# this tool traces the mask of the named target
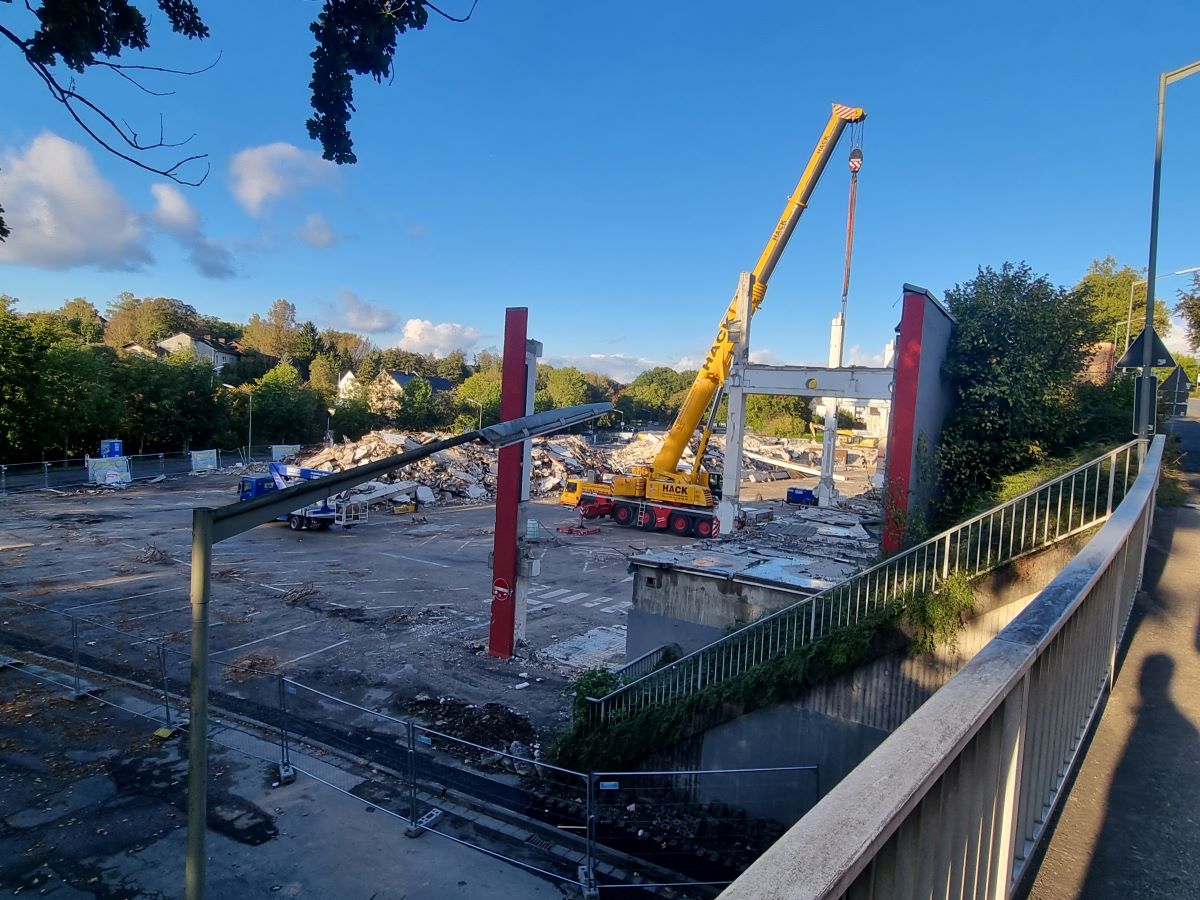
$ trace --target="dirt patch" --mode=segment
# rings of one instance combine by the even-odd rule
[[[479,706],[452,698],[433,698],[420,695],[414,698],[396,698],[394,708],[403,715],[414,717],[433,730],[486,747],[505,750],[515,742],[531,745],[537,741],[537,733],[528,718],[502,704],[493,702]]]
[[[273,655],[251,652],[236,659],[231,663],[223,667],[222,678],[227,681],[236,682],[245,682],[265,674],[272,674],[280,660]]]

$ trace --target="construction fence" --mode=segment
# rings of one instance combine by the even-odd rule
[[[488,745],[449,735],[415,720],[349,701],[280,675],[210,659],[210,742],[271,766],[282,784],[307,779],[343,793],[391,816],[411,837],[429,832],[593,895],[637,888],[673,886],[677,896],[713,897],[819,800],[821,785],[816,767],[640,772],[578,772],[546,764],[534,744]],[[23,675],[122,708],[171,733],[187,732],[190,665],[189,636],[181,632],[150,640],[77,616],[51,610],[34,603],[4,598],[0,602],[7,656],[0,656],[0,665]],[[129,690],[108,694],[101,689],[105,678],[118,678]]]

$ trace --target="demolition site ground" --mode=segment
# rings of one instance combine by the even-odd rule
[[[453,698],[465,706],[501,702],[545,736],[567,719],[563,688],[579,669],[623,660],[625,620],[632,593],[626,558],[637,551],[681,544],[677,537],[604,526],[597,535],[577,536],[555,532],[557,525],[578,523],[572,512],[544,499],[524,505],[522,516],[542,525],[533,553],[541,559],[541,575],[531,581],[526,644],[511,661],[487,656],[493,506],[422,507],[419,515],[372,512],[368,524],[349,530],[291,532],[284,523],[271,523],[216,545],[210,606],[212,685],[225,696],[266,697],[259,673],[278,674],[371,709],[419,716],[432,699]],[[168,674],[175,690],[183,692],[190,638],[189,571],[192,507],[224,505],[235,498],[237,475],[217,473],[108,490],[9,495],[0,524],[0,597],[4,602],[0,641],[16,648],[71,651],[71,616],[79,617],[80,650],[102,670],[136,679],[144,673],[132,662],[147,641],[160,641],[179,652],[169,657]],[[530,740],[528,726],[515,723],[495,740]],[[65,614],[59,619],[20,604],[33,604]]]

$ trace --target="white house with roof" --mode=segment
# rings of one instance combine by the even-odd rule
[[[242,352],[234,342],[206,335],[201,338],[182,331],[156,343],[157,347],[168,353],[184,352],[191,350],[197,357],[209,360],[216,371],[228,364],[235,363],[243,356]]]

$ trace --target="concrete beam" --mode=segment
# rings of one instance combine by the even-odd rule
[[[854,366],[837,368],[805,366],[778,366],[748,365],[734,368],[730,376],[730,383],[747,394],[823,397],[854,400],[891,399],[894,369]]]

